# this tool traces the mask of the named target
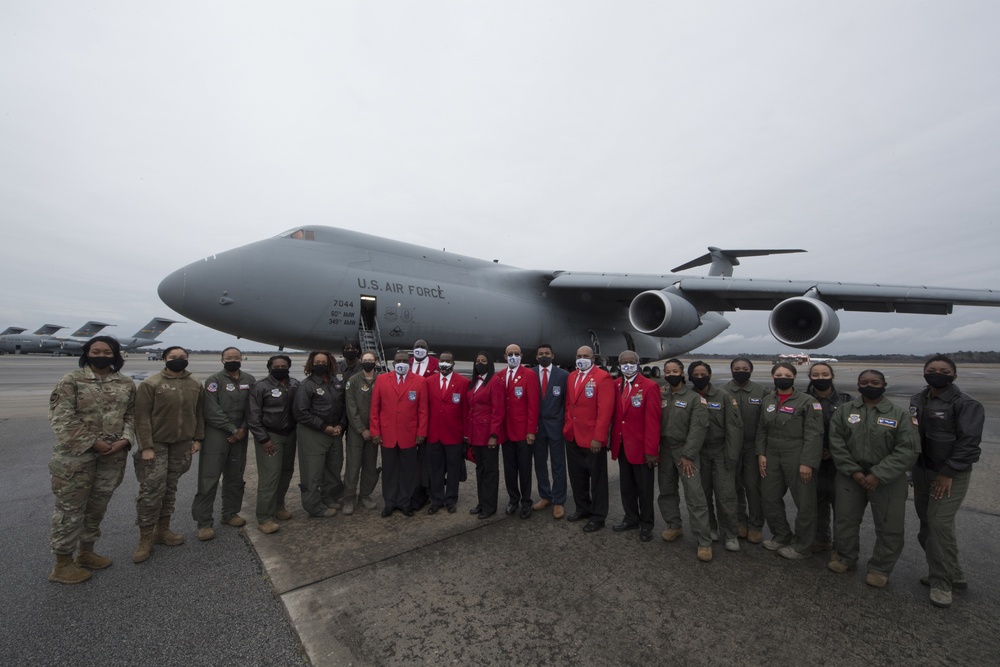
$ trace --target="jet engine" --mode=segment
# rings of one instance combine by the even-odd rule
[[[840,324],[835,312],[830,306],[816,299],[804,296],[790,298],[783,301],[772,310],[768,322],[771,333],[778,341],[795,348],[813,349],[825,346],[833,342],[839,334]]]
[[[674,291],[664,290],[650,290],[638,294],[632,301],[629,307],[629,317],[631,325],[640,333],[661,337],[679,337],[689,333],[699,326],[700,320],[697,309],[688,301]]]

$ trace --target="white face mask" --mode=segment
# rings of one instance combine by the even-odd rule
[[[409,369],[409,363],[405,362],[397,362],[394,364],[394,368],[397,374],[401,376],[405,375]]]
[[[448,362],[439,362],[439,369],[442,375],[446,375],[450,373],[453,367],[453,364]]]
[[[414,358],[421,361],[427,357],[427,349],[423,348],[414,348],[412,352]]]
[[[590,370],[593,364],[593,360],[586,358],[581,358],[576,360],[576,367],[582,372],[586,372]]]
[[[515,369],[520,365],[521,361],[521,356],[512,354],[507,357],[508,364],[511,369]]]
[[[630,378],[636,375],[638,370],[638,365],[633,363],[624,363],[620,366],[622,374],[629,378]]]

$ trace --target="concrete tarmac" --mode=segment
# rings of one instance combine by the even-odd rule
[[[194,493],[195,468],[182,478],[174,529],[188,537],[183,547],[158,546],[149,562],[133,566],[135,478],[131,466],[109,509],[98,551],[115,559],[115,565],[81,586],[62,586],[45,581],[52,562],[47,543],[52,506],[47,469],[53,439],[45,415],[48,393],[61,375],[76,366],[76,359],[0,356],[0,495],[8,509],[0,521],[5,537],[0,554],[0,578],[7,603],[0,635],[0,654],[5,664],[124,665],[154,659],[165,664],[358,665],[466,664],[581,665],[750,665],[995,664],[1000,644],[994,623],[1000,600],[1000,566],[995,557],[1000,524],[1000,496],[994,483],[1000,464],[1000,366],[961,366],[958,385],[986,405],[987,423],[982,456],[958,520],[960,555],[971,586],[946,610],[933,608],[919,579],[927,567],[916,539],[917,521],[912,506],[907,516],[907,544],[887,590],[864,585],[864,563],[875,542],[870,516],[862,526],[861,571],[836,576],[825,568],[826,554],[795,563],[741,540],[741,552],[729,553],[716,543],[713,563],[698,563],[690,535],[673,543],[640,543],[636,531],[614,534],[609,527],[621,518],[616,463],[611,463],[611,511],[606,529],[590,535],[543,510],[528,520],[498,516],[482,522],[467,513],[475,503],[474,466],[460,492],[459,513],[381,518],[377,510],[326,519],[306,519],[294,491],[286,499],[295,516],[273,536],[254,529],[255,461],[249,456],[243,530],[217,526],[217,539],[199,544],[188,510]],[[919,366],[883,364],[893,401],[903,406],[922,384]],[[852,392],[859,365],[835,364],[839,388]],[[191,370],[202,379],[219,367],[217,356],[194,357]],[[155,371],[161,363],[132,356],[125,371]],[[260,378],[265,374],[264,357],[251,357],[244,366]],[[764,383],[767,369],[760,364],[755,379]],[[500,508],[507,503],[501,482]],[[656,535],[665,527],[657,515]]]

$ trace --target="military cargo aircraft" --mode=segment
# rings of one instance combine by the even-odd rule
[[[359,341],[363,349],[390,350],[425,338],[438,350],[450,349],[462,359],[471,359],[478,350],[501,351],[513,341],[529,348],[545,340],[567,355],[581,345],[591,345],[598,354],[613,359],[626,348],[637,352],[643,362],[673,356],[701,346],[730,326],[722,313],[739,309],[770,310],[769,327],[775,339],[794,348],[818,349],[834,341],[840,330],[836,310],[940,314],[950,314],[954,305],[1000,306],[1000,291],[787,280],[733,279],[732,271],[742,257],[802,250],[723,250],[716,248],[673,271],[711,264],[708,277],[527,270],[342,229],[308,225],[189,264],[166,277],[157,288],[161,301],[186,317],[223,332],[269,344],[302,349],[336,348],[348,340]]]
[[[107,326],[115,326],[104,322],[89,321],[72,334],[72,338],[58,338],[51,335],[63,327],[58,325],[46,324],[33,334],[23,334],[24,328],[9,327],[7,331],[0,335],[0,353],[17,354],[42,354],[79,356],[82,352],[82,346],[85,340],[74,340],[73,338],[90,338],[96,335]],[[155,339],[169,326],[177,321],[161,318],[154,318],[131,337],[125,338],[118,338],[123,350],[128,351],[156,344],[161,341]]]

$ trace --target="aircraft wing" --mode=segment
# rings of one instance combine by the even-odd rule
[[[550,288],[601,291],[613,298],[632,298],[645,291],[655,291],[670,288],[702,311],[771,310],[786,299],[805,296],[824,302],[832,308],[851,311],[949,314],[954,305],[1000,307],[1000,290],[950,288],[814,281],[715,277],[682,277],[666,275],[559,272],[550,283]]]

